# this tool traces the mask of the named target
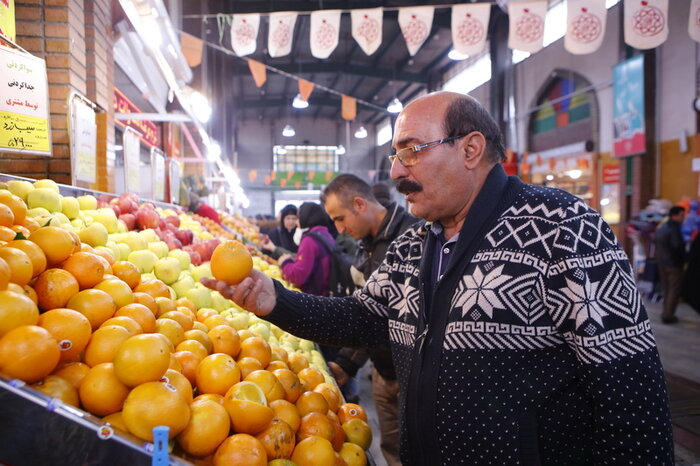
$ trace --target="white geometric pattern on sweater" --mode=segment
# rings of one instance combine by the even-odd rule
[[[405,314],[409,314],[417,318],[419,313],[420,293],[418,289],[412,286],[409,282],[410,277],[408,277],[403,285],[402,284],[403,291],[397,289],[393,289],[389,292],[398,292],[400,299],[397,306],[399,311],[398,318],[402,318]],[[393,302],[390,298],[390,302]]]
[[[448,323],[443,348],[448,350],[469,349],[498,349],[527,350],[547,348],[563,344],[565,340],[555,327],[543,327],[521,326],[500,323],[460,321]]]
[[[585,364],[599,364],[623,357],[641,353],[655,346],[655,342],[649,321],[646,320],[636,325],[623,328],[618,328],[590,337],[583,337],[572,332],[567,332],[563,335],[569,345],[576,353],[577,358]]]
[[[512,237],[520,248],[526,248],[536,243],[540,243],[550,257],[551,255],[548,239],[552,236],[557,234],[557,230],[548,225],[548,230],[542,233],[538,226],[538,222],[533,219],[527,219],[524,223],[522,218],[518,219],[514,219],[504,218],[502,222],[495,228],[487,234],[487,238],[494,248]]]
[[[603,318],[608,314],[599,303],[599,286],[600,282],[591,282],[588,275],[582,269],[578,269],[574,274],[578,280],[583,280],[582,284],[565,276],[567,286],[559,290],[567,297],[571,307],[570,318],[575,318],[576,325],[576,329],[580,328],[590,319],[594,320],[600,327],[604,327]]]
[[[407,346],[411,346],[415,343],[416,335],[416,327],[397,320],[389,319],[388,322],[390,341],[399,343]]]
[[[638,322],[641,307],[641,299],[634,282],[631,278],[630,274],[621,269],[620,264],[615,264],[614,268],[608,276],[603,280],[600,293],[600,300],[608,309],[612,313],[632,323]]]
[[[485,274],[478,264],[473,273],[464,276],[457,287],[452,304],[452,308],[462,308],[462,318],[476,306],[490,318],[493,318],[493,312],[494,308],[505,309],[505,306],[496,293],[500,286],[512,277],[502,273],[505,265],[501,265],[493,268]],[[492,263],[489,263],[484,267],[487,268]]]
[[[522,320],[525,324],[532,324],[546,313],[546,309],[544,305],[543,298],[545,291],[545,286],[542,274],[535,272],[515,277],[506,283],[501,291],[503,298],[507,301],[509,310],[513,311],[518,318]]]

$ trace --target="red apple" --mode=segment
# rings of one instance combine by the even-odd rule
[[[175,232],[175,236],[184,246],[192,244],[194,236],[191,230],[179,229]]]
[[[128,230],[130,231],[135,229],[136,225],[136,219],[135,215],[131,213],[126,213],[128,214],[123,214],[119,216],[119,219],[124,221]]]
[[[117,199],[117,204],[122,211],[122,213],[132,213],[138,209],[138,203],[129,197],[121,197]]]
[[[180,221],[179,217],[172,215],[165,218],[165,222],[177,228],[180,226]]]
[[[181,249],[182,248],[182,244],[180,241],[173,237],[166,240],[165,241],[168,246],[169,250],[177,249]]]
[[[213,251],[210,251],[209,247],[206,242],[200,242],[193,244],[193,247],[194,251],[198,252],[203,262],[210,260],[212,252]]]
[[[157,228],[159,225],[160,218],[158,214],[155,210],[146,208],[140,209],[136,212],[136,223],[139,229]]]
[[[122,213],[122,212],[118,205],[116,205],[111,203],[107,206],[109,207],[113,210],[116,216],[119,217]]]
[[[190,256],[191,263],[196,266],[201,265],[203,261],[202,260],[201,256],[197,251],[191,250],[187,250],[187,251]]]

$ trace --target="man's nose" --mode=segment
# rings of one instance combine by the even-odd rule
[[[341,234],[345,232],[345,228],[342,222],[335,222],[336,229],[337,229],[340,234],[341,232]]]
[[[391,179],[396,180],[408,176],[408,170],[404,166],[398,159],[394,159],[391,163],[390,174]]]

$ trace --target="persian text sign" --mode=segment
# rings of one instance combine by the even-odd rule
[[[644,66],[643,55],[639,55],[613,67],[613,121],[614,127],[613,152],[616,157],[628,156],[645,152],[646,148],[644,88]]]
[[[125,121],[116,120],[118,124],[133,128],[141,137],[144,142],[150,146],[159,146],[159,130],[157,125],[151,121],[134,119]],[[115,113],[142,113],[140,109],[127,98],[119,89],[114,88],[114,109]]]
[[[51,149],[49,127],[48,91],[45,60],[15,50],[0,46],[0,150],[6,151],[30,153],[42,155],[51,155]]]
[[[86,104],[84,101],[75,94],[70,100],[70,129],[71,157],[73,164],[73,182],[82,181],[93,183],[96,181],[97,151],[97,127],[94,109]]]

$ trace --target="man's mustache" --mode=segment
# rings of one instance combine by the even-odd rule
[[[423,190],[422,185],[407,179],[402,179],[397,182],[396,187],[397,191],[405,195],[415,192],[419,192]]]

